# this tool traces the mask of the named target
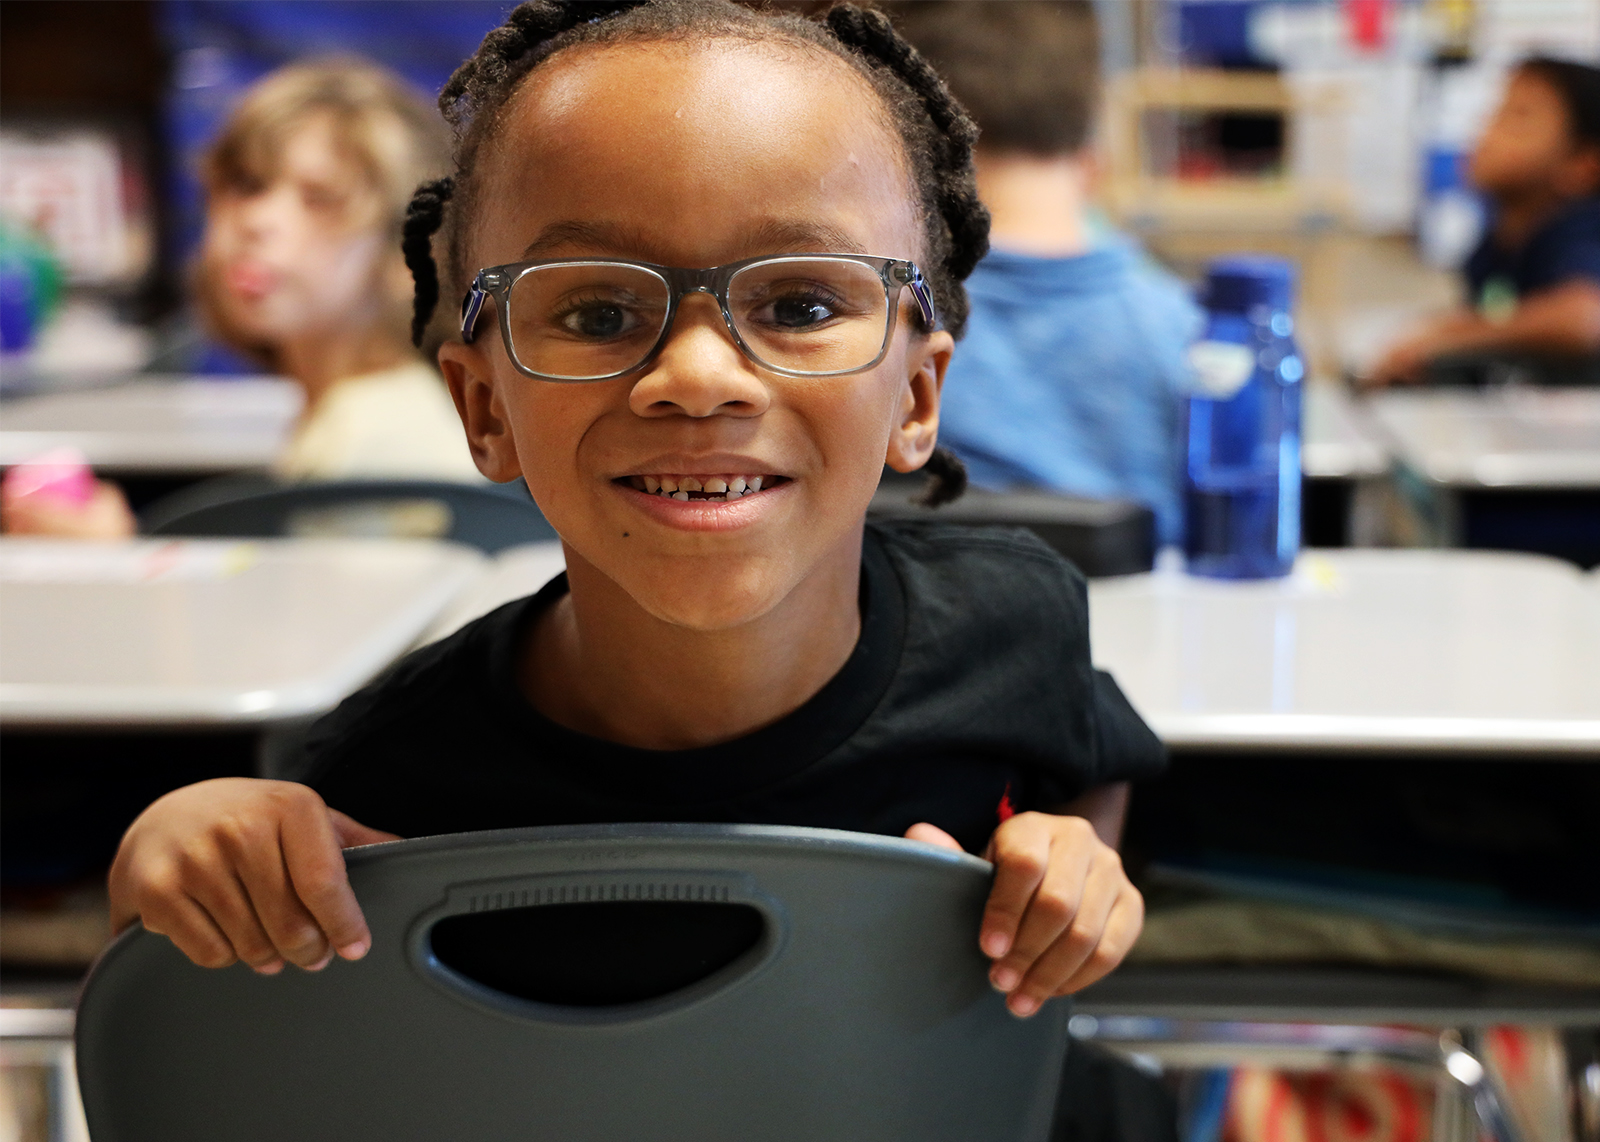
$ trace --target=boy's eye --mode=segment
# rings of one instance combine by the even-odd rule
[[[835,317],[833,311],[821,301],[808,298],[784,298],[773,303],[771,323],[783,328],[800,329],[824,323]]]
[[[636,328],[640,323],[637,316],[624,306],[613,303],[588,303],[571,309],[559,318],[559,325],[569,332],[588,339],[607,339],[622,336]]]
[[[787,291],[760,299],[752,299],[748,319],[753,325],[787,331],[802,331],[821,327],[848,315],[849,305],[833,291],[817,285]]]

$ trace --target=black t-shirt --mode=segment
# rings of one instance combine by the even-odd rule
[[[1472,306],[1483,305],[1485,288],[1493,282],[1519,299],[1575,279],[1587,279],[1600,285],[1600,195],[1576,200],[1545,223],[1524,244],[1514,250],[1502,247],[1494,238],[1492,225],[1464,267]]]
[[[517,666],[533,620],[567,590],[564,576],[406,658],[384,678],[353,696],[314,727],[307,743],[305,778],[334,807],[370,826],[409,836],[539,825],[660,821],[789,824],[897,835],[924,819],[947,830],[971,851],[981,851],[999,820],[1013,810],[1050,809],[1097,785],[1153,775],[1164,765],[1164,749],[1108,677],[1090,667],[1085,583],[1079,572],[1028,532],[916,522],[868,525],[864,547],[859,642],[841,670],[808,702],[777,722],[737,740],[703,748],[662,752],[623,746],[566,729],[540,714],[517,688]]]

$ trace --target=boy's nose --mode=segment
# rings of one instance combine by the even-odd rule
[[[755,368],[733,340],[715,298],[696,292],[682,299],[670,335],[652,363],[630,391],[630,406],[639,416],[656,417],[683,415],[699,418],[720,415],[744,417],[758,416],[770,405],[770,392]]]

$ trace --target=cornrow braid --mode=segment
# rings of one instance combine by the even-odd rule
[[[887,66],[919,99],[938,132],[939,152],[932,167],[937,177],[937,205],[950,234],[950,248],[944,263],[952,277],[963,282],[987,251],[989,244],[989,213],[978,198],[971,154],[978,137],[978,128],[953,97],[947,86],[929,63],[895,31],[888,17],[879,11],[842,3],[828,11],[826,22],[840,42]]]
[[[423,336],[437,306],[440,290],[437,268],[432,253],[432,237],[442,225],[445,206],[453,195],[454,181],[450,176],[419,185],[407,209],[402,228],[402,250],[406,264],[412,274],[414,283],[413,315],[411,328],[412,344],[421,347]]]
[[[540,53],[529,60],[529,55],[553,39],[581,25],[596,23],[642,5],[650,0],[569,0],[565,4],[546,0],[532,0],[518,5],[508,16],[505,24],[489,33],[474,56],[462,64],[440,92],[439,106],[447,121],[459,132],[475,119],[480,109],[495,96],[497,106],[510,93],[508,89],[548,53]],[[526,59],[527,67],[517,67]]]
[[[419,188],[406,223],[406,257],[416,281],[413,333],[420,340],[438,305],[440,284],[432,248],[434,234],[443,232],[451,285],[464,293],[471,269],[464,264],[466,223],[475,209],[477,157],[522,81],[543,61],[569,46],[716,39],[787,43],[836,57],[863,77],[877,94],[904,148],[924,231],[923,268],[943,327],[959,339],[965,327],[969,304],[961,283],[988,249],[989,216],[977,197],[971,154],[978,130],[925,59],[900,37],[884,14],[847,3],[836,4],[821,22],[782,12],[756,11],[725,0],[530,0],[519,5],[452,77],[440,94],[439,108],[456,133],[455,174],[447,187],[435,182]],[[949,502],[965,490],[965,471],[951,453],[941,448],[927,466],[935,484],[926,495],[929,503]]]
[[[965,465],[953,451],[943,446],[937,446],[924,467],[928,479],[925,487],[915,498],[916,502],[927,508],[936,508],[960,498],[966,491],[968,484],[968,475]]]

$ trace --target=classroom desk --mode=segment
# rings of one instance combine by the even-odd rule
[[[1303,553],[1290,578],[1233,583],[1191,577],[1173,569],[1091,583],[1091,638],[1096,662],[1114,674],[1134,704],[1169,745],[1179,747],[1436,751],[1528,750],[1543,753],[1600,754],[1600,598],[1575,568],[1552,559],[1508,553],[1398,550],[1340,550]]]
[[[32,726],[258,725],[313,716],[327,710],[401,654],[436,615],[481,572],[482,558],[470,549],[441,543],[373,540],[179,541],[137,540],[121,545],[9,538],[0,540],[0,720],[9,728]]]
[[[1600,390],[1511,387],[1493,390],[1387,391],[1369,400],[1374,421],[1391,444],[1403,475],[1401,486],[1419,519],[1425,538],[1445,545],[1545,552],[1589,566],[1600,561]]]
[[[227,473],[268,470],[282,452],[303,403],[300,388],[286,380],[268,377],[212,379],[166,377],[139,379],[107,388],[54,392],[11,400],[0,406],[0,467],[18,463],[55,447],[73,447],[83,452],[94,469],[128,486],[135,506],[193,480]]]
[[[1380,477],[1390,472],[1391,459],[1386,445],[1373,426],[1363,406],[1354,401],[1342,384],[1329,382],[1307,384],[1303,391],[1302,473],[1309,479],[1355,480]]]
[[[1307,551],[1284,581],[1229,582],[1191,578],[1174,569],[1089,584],[1093,654],[1172,749],[1172,769],[1135,798],[1130,840],[1167,872],[1257,899],[1324,900],[1326,907],[1388,908],[1386,913],[1432,923],[1462,916],[1434,892],[1458,874],[1462,901],[1484,899],[1482,860],[1505,871],[1493,884],[1520,908],[1551,862],[1562,863],[1561,900],[1584,895],[1584,817],[1600,752],[1600,594],[1593,579],[1563,561],[1512,553],[1409,550]],[[1082,1011],[1097,1015],[1147,1015],[1173,1019],[1415,1023],[1443,1027],[1509,1022],[1600,1023],[1600,988],[1477,980],[1424,968],[1155,962],[1131,965],[1085,993]],[[1410,904],[1406,884],[1422,893]]]
[[[1302,452],[1303,495],[1302,512],[1304,543],[1317,547],[1341,547],[1369,543],[1376,535],[1378,507],[1375,500],[1383,480],[1391,473],[1392,463],[1388,448],[1371,423],[1364,407],[1354,401],[1342,384],[1326,381],[1309,383],[1304,388]]]
[[[1399,458],[1422,477],[1438,485],[1455,488],[1571,488],[1600,489],[1600,390],[1512,388],[1497,390],[1386,391],[1369,399],[1375,422],[1392,441]]]

